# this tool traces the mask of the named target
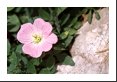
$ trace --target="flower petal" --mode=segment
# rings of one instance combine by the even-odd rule
[[[31,36],[31,35],[33,31],[32,27],[34,26],[30,23],[26,23],[26,24],[21,25],[21,27],[18,33],[17,34],[17,38],[19,42],[24,43],[28,43],[32,41]]]
[[[38,30],[42,30],[43,26],[45,22],[43,19],[39,18],[35,19],[35,20],[33,24],[37,29]]]
[[[47,51],[51,50],[52,46],[52,44],[45,42],[42,44],[42,47],[43,51],[47,52]]]
[[[45,22],[43,19],[39,18],[35,19],[34,23],[32,24],[36,27],[37,31],[42,31],[44,35],[44,36],[48,36],[51,32],[52,30],[52,26],[49,22]]]
[[[27,44],[24,44],[23,48],[22,48],[24,53],[27,54],[32,57],[37,58],[41,56],[42,54],[42,48],[38,45],[31,43]]]
[[[58,40],[57,36],[53,33],[51,34],[47,37],[46,41],[49,43],[55,44]]]
[[[49,22],[45,22],[45,24],[43,26],[42,31],[45,36],[48,36],[52,31],[52,26]]]

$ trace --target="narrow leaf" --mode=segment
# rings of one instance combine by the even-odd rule
[[[75,28],[77,30],[82,26],[82,22],[78,22],[80,21],[76,22],[76,23],[73,28]]]
[[[73,36],[68,36],[68,37],[65,41],[65,47],[69,46],[69,45],[71,42],[73,38]]]
[[[64,31],[66,32],[62,32],[60,35],[60,38],[63,39],[67,38],[67,37],[69,33],[69,31]]]
[[[69,35],[74,35],[77,31],[78,30],[72,28],[70,29],[69,30]]]
[[[89,24],[91,24],[93,16],[92,10],[90,10],[88,14],[88,20]]]
[[[22,58],[21,58],[24,64],[26,65],[28,63],[28,59],[27,58],[22,56]]]
[[[67,22],[70,17],[70,14],[67,15],[63,18],[61,22],[61,26],[62,26]]]
[[[41,8],[40,8],[39,12],[39,16],[46,20],[49,20],[50,18],[50,16],[48,12]]]
[[[58,8],[57,9],[57,16],[58,16],[68,7],[60,7]]]
[[[68,26],[68,28],[74,26],[72,25],[76,24],[78,18],[78,14],[76,17],[72,19],[72,20]]]
[[[100,16],[98,12],[96,10],[95,12],[95,16],[98,21],[100,18]]]

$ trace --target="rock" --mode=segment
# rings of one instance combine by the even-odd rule
[[[57,74],[61,74],[65,73],[70,74],[70,73],[75,74],[75,73],[82,74],[107,74],[109,70],[109,10],[108,8],[104,8],[100,10],[99,9],[99,13],[101,17],[100,21],[99,19],[98,21],[95,17],[95,13],[93,16],[92,22],[90,25],[87,21],[78,31],[77,34],[79,34],[78,38],[77,36],[76,38],[70,51],[70,52],[75,63],[75,66],[63,65],[58,65],[57,68],[58,71]]]

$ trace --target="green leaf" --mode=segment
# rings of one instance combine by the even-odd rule
[[[66,50],[64,46],[65,45],[60,44],[56,44],[58,45],[54,46],[54,50]]]
[[[8,39],[7,40],[7,54],[8,56],[10,51],[11,45]]]
[[[71,42],[73,38],[73,36],[68,36],[68,37],[65,41],[65,47],[69,46],[69,45]]]
[[[88,14],[88,20],[89,24],[91,24],[93,16],[92,10],[90,10]]]
[[[62,32],[60,35],[60,38],[63,39],[67,38],[67,37],[69,33],[69,31],[64,31],[66,32]]]
[[[33,66],[33,62],[29,61],[27,65],[27,71],[28,73],[32,73],[32,74],[36,73],[36,70],[34,64]]]
[[[75,64],[71,57],[67,55],[62,63],[62,64],[67,65],[69,65],[74,66]]]
[[[15,7],[7,7],[7,12],[12,11],[14,8]]]
[[[82,26],[82,22],[78,21],[78,23],[77,21],[73,28],[75,28],[77,30]]]
[[[17,74],[21,73],[22,70],[18,67],[14,70],[15,74]]]
[[[24,7],[16,7],[15,11],[16,13],[20,13],[22,8]]]
[[[18,62],[16,55],[13,51],[11,55],[9,58],[10,66],[8,68],[8,72],[11,73],[16,69]]]
[[[60,23],[57,17],[55,17],[55,24],[56,30],[58,33],[59,34],[60,34],[61,28],[59,23]]]
[[[27,58],[22,56],[22,58],[21,58],[24,64],[26,65],[28,63],[28,59]]]
[[[61,50],[54,50],[53,53],[53,55],[56,55],[61,53],[63,51]]]
[[[100,18],[100,16],[98,12],[96,10],[95,12],[95,16],[98,21]]]
[[[62,39],[66,39],[70,34],[70,36],[75,34],[77,30],[73,28],[67,28],[69,29],[65,29],[65,31],[60,34],[60,38]]]
[[[21,16],[20,15],[20,19],[22,23],[26,23],[30,21],[30,17],[25,15]]]
[[[57,59],[60,63],[65,65],[69,65],[73,66],[75,64],[71,57],[66,53],[62,52],[64,53],[58,54],[55,55]]]
[[[8,28],[9,32],[15,32],[19,29],[20,25],[20,22],[18,17],[16,16],[18,15],[13,14],[15,15],[8,16],[8,20],[7,25],[8,23]]]
[[[55,16],[54,18],[54,13],[52,12],[54,12],[52,8],[48,8],[50,16],[49,23],[50,21],[52,25],[54,21]]]
[[[13,63],[11,63],[7,70],[7,72],[11,74],[12,73],[14,73],[12,72],[16,69],[16,65],[13,64]]]
[[[66,23],[70,17],[70,14],[68,14],[63,17],[65,18],[62,18],[61,25],[62,27],[65,23],[66,25]]]
[[[70,26],[70,28],[74,25],[76,24],[78,18],[78,14],[76,17],[74,17],[68,26],[68,29]]]
[[[58,17],[67,7],[60,7],[55,9],[58,9],[56,10],[57,14]]]
[[[13,14],[13,15],[8,16],[8,25],[17,25],[18,24],[19,25],[20,24],[19,17],[18,19],[17,15]]]
[[[41,69],[39,73],[42,74],[51,74],[50,70],[48,68],[44,68],[42,69]]]
[[[46,62],[47,62],[46,65],[46,66],[48,69],[52,69],[55,63],[55,60],[53,56],[49,56],[49,57]]]
[[[73,35],[78,31],[75,29],[71,29],[73,28],[69,29],[69,35]]]
[[[50,17],[49,13],[45,10],[41,8],[39,10],[39,16],[44,19],[47,20],[51,19],[50,18]]]
[[[12,64],[8,67],[7,72],[9,74],[20,74],[22,70],[21,71],[20,67],[16,67]]]
[[[32,19],[32,15],[34,12],[37,13],[37,11],[34,11],[30,8],[26,7],[24,8],[23,6],[23,12],[21,12],[25,14],[22,14],[27,16],[32,20],[28,21],[30,22],[34,21]],[[22,15],[21,13],[20,17]]]
[[[18,31],[19,27],[19,25],[16,25],[16,26],[9,30],[9,32],[14,32]]]
[[[36,59],[32,59],[30,60],[33,64],[34,65],[38,66],[41,62],[41,59],[37,58]]]
[[[56,66],[55,66],[50,70],[51,74],[54,74],[56,71]]]
[[[60,26],[57,26],[56,29],[58,34],[60,34],[61,29]]]
[[[20,54],[22,53],[22,45],[18,45],[16,48],[16,52]]]
[[[15,52],[12,52],[12,54],[9,58],[9,61],[12,63],[10,64],[14,64],[16,66],[18,63],[17,57]]]
[[[23,56],[19,53],[16,52],[16,55],[19,63],[21,61]]]

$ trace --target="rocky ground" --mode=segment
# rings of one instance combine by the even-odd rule
[[[90,25],[88,22],[84,23],[84,25],[78,30],[77,34],[79,34],[78,38],[77,36],[74,43],[70,51],[70,52],[75,63],[75,66],[63,65],[58,65],[57,68],[58,71],[57,74],[105,74],[109,73],[109,8],[104,8],[100,10],[99,9],[99,13],[101,17],[100,21],[99,19],[98,21],[95,17],[95,13],[93,16],[92,22]]]

